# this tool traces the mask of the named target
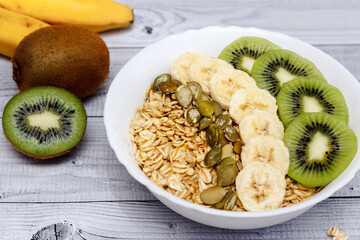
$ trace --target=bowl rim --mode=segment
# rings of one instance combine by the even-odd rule
[[[215,31],[229,31],[233,30],[257,33],[289,39],[296,42],[300,42],[313,48],[318,54],[325,55],[331,61],[332,61],[348,75],[348,78],[357,83],[357,89],[360,93],[360,84],[350,72],[341,64],[328,54],[306,42],[282,33],[270,31],[258,28],[250,27],[229,26],[225,27],[219,26],[210,26],[199,29],[192,29],[179,33],[170,35],[154,43],[149,45],[142,49],[129,60],[117,74],[111,84],[106,97],[104,108],[104,121],[106,132],[110,146],[114,151],[119,162],[124,165],[130,175],[137,181],[146,187],[154,195],[162,197],[175,204],[196,212],[208,214],[221,217],[244,218],[261,218],[279,216],[300,211],[309,208],[326,199],[343,187],[352,180],[357,172],[360,168],[360,161],[355,163],[355,167],[350,169],[344,180],[336,184],[329,183],[325,188],[311,197],[301,202],[290,206],[267,211],[255,212],[237,212],[227,211],[209,208],[204,206],[181,199],[170,193],[154,183],[144,174],[145,178],[139,178],[137,175],[137,169],[132,168],[124,159],[128,158],[117,148],[114,141],[114,134],[116,134],[111,127],[110,119],[109,115],[111,111],[110,104],[110,96],[116,94],[114,87],[114,83],[122,70],[127,68],[125,67],[132,64],[137,61],[137,56],[146,52],[151,48],[155,46],[161,45],[165,42],[181,35],[190,35],[196,32]],[[347,167],[342,174],[349,168]]]

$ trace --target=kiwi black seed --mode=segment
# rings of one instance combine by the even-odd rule
[[[242,70],[250,74],[251,72],[252,66],[255,61],[259,56],[272,49],[279,49],[279,47],[273,43],[265,39],[257,37],[241,37],[231,43],[223,49],[218,58],[222,59],[226,61],[231,64],[234,68]]]
[[[298,76],[304,76],[313,77],[318,80],[327,82],[323,76],[313,63],[306,59],[291,51],[282,49],[277,49],[275,50],[271,50],[260,56],[255,62],[252,69],[251,75],[256,81],[259,88],[265,89],[269,91],[272,95],[276,97],[282,86],[285,82],[289,81]]]
[[[86,127],[86,113],[81,101],[73,94],[63,89],[52,87],[37,87],[20,93],[13,97],[5,106],[2,118],[2,122],[5,136],[12,144],[16,149],[31,157],[39,159],[45,159],[59,156],[68,152],[80,142],[84,134]]]
[[[338,89],[320,80],[310,77],[297,77],[290,81],[285,83],[284,83],[277,97],[278,110],[280,118],[286,128],[299,114],[306,112],[323,112],[337,116],[347,122],[348,118],[348,109],[344,97]]]
[[[315,113],[303,113],[293,120],[285,131],[284,142],[289,151],[290,161],[288,176],[305,186],[312,187],[325,186],[343,172],[350,163],[355,155],[357,150],[357,139],[354,133],[343,120],[335,116],[322,112]]]

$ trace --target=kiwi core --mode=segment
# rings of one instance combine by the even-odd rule
[[[250,57],[244,56],[243,55],[241,66],[249,72],[251,72],[253,65],[256,59]]]
[[[328,137],[319,132],[315,133],[311,139],[311,140],[308,145],[308,154],[309,158],[307,158],[311,161],[322,161],[325,159],[326,153],[326,152],[330,151],[329,146],[329,141]]]
[[[303,112],[324,112],[324,108],[323,107],[318,101],[318,100],[312,97],[306,96],[304,96],[302,100]]]
[[[281,67],[280,67],[276,73],[275,74],[276,77],[279,81],[280,86],[282,86],[284,83],[289,81],[298,76],[292,74],[288,71],[285,69]]]
[[[45,111],[41,113],[32,114],[28,116],[28,121],[30,125],[34,127],[38,127],[42,130],[45,131],[51,128],[60,128],[60,126],[59,121],[61,117],[49,111]]]

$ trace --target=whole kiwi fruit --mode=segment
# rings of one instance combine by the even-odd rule
[[[16,49],[12,59],[13,69],[13,78],[17,85],[20,91],[22,91],[40,86],[52,86],[65,89],[71,92],[80,98],[84,98],[95,92],[105,81],[109,73],[109,52],[107,46],[98,34],[82,27],[69,25],[55,25],[36,30],[24,38],[19,44]]]

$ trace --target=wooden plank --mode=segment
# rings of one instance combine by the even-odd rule
[[[348,199],[329,199],[320,203],[302,215],[285,223],[267,228],[250,230],[229,230],[210,227],[191,221],[175,213],[157,201],[143,202],[102,202],[65,204],[61,203],[47,204],[24,204],[4,203],[0,204],[0,237],[7,236],[6,240],[29,239],[41,229],[50,225],[66,221],[73,224],[82,237],[89,240],[112,239],[214,239],[248,239],[275,239],[279,240],[298,239],[330,239],[326,233],[331,226],[338,226],[341,232],[347,233],[350,239],[360,239],[359,219],[360,211],[359,207],[360,198],[350,198]]]
[[[155,200],[154,196],[144,187],[131,177],[126,170],[118,161],[108,143],[102,118],[89,118],[87,131],[83,140],[79,146],[70,153],[64,156],[51,160],[34,160],[23,155],[15,150],[3,135],[1,128],[0,131],[0,150],[1,154],[0,163],[0,202],[64,202],[97,201],[140,200]],[[336,193],[335,196],[360,196],[360,173],[350,183]]]
[[[133,25],[129,28],[110,31],[101,34],[110,46],[123,46],[142,47],[175,33],[179,33],[191,29],[197,29],[209,26],[228,26],[255,27],[284,33],[315,44],[360,44],[360,10],[357,1],[351,0],[342,1],[332,0],[322,0],[314,1],[310,0],[298,1],[294,0],[284,1],[280,0],[256,1],[248,0],[242,1],[226,0],[222,1],[208,0],[194,1],[190,0],[176,1],[167,1],[157,0],[153,1],[141,0],[134,1],[128,0],[116,0],[119,2],[124,3],[133,8],[135,17]]]
[[[331,198],[319,204],[299,217],[280,225],[263,229],[244,231],[227,230],[214,228],[195,223],[173,212],[161,204],[142,186],[134,180],[117,160],[106,139],[102,116],[106,93],[115,75],[128,60],[142,48],[169,35],[192,29],[196,29],[211,25],[225,26],[236,25],[244,27],[257,27],[285,33],[316,45],[339,61],[360,80],[360,68],[358,64],[360,57],[360,10],[358,0],[346,0],[341,2],[334,0],[309,0],[297,1],[267,0],[222,1],[210,0],[194,1],[190,0],[176,1],[116,0],[134,8],[135,23],[129,28],[100,33],[109,47],[111,59],[110,74],[105,84],[92,96],[83,101],[89,117],[88,130],[82,143],[71,154],[49,161],[32,160],[15,151],[5,139],[0,128],[0,239],[8,240],[29,239],[42,228],[52,224],[67,221],[82,231],[77,239],[245,239],[331,239],[325,235],[327,230],[331,225],[339,225],[341,232],[349,233],[350,239],[360,239],[359,221],[360,187],[360,174]],[[0,57],[0,112],[11,97],[19,91],[11,78],[11,64],[8,58]]]
[[[21,202],[25,201],[36,202],[58,202],[104,200],[150,200],[154,198],[145,188],[134,180],[128,173],[124,167],[120,164],[108,143],[102,118],[89,118],[86,134],[80,145],[69,154],[50,160],[35,160],[23,155],[14,149],[4,136],[1,127],[0,134],[0,150],[1,154],[0,163],[0,201],[5,202]]]
[[[316,1],[308,0],[301,1],[293,0],[284,1],[280,0],[270,0],[266,1],[258,0],[248,0],[242,1],[226,0],[222,1],[208,0],[194,1],[190,0],[176,1],[168,1],[156,0],[152,1],[142,0],[116,0],[120,2],[126,4],[134,9],[134,24],[127,28],[108,31],[101,34],[109,46],[136,47],[142,47],[175,33],[179,33],[191,29],[197,29],[209,26],[228,26],[255,27],[284,33],[296,37],[314,44],[360,44],[360,11],[357,1],[351,0],[340,1],[334,0],[320,0]]]

